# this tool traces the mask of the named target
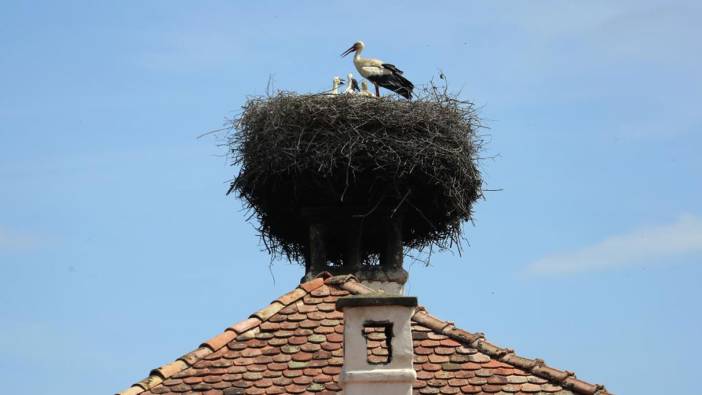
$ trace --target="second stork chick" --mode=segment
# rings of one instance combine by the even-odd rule
[[[347,81],[348,83],[346,88],[345,89],[344,93],[347,94],[355,94],[359,92],[360,90],[359,86],[358,81],[354,78],[352,73],[348,73],[347,77]]]
[[[371,96],[369,97],[375,96],[369,91],[367,82],[365,80],[361,82],[361,88],[359,93],[358,94],[362,96]]]

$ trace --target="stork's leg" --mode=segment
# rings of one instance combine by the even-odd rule
[[[376,93],[376,97],[380,97],[380,93],[378,84],[374,83]]]

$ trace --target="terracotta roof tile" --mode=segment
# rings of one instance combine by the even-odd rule
[[[118,395],[138,395],[195,393],[211,395],[261,394],[332,394],[341,390],[338,380],[343,362],[343,313],[335,310],[335,299],[350,294],[366,294],[376,292],[356,281],[353,276],[335,276],[325,275],[301,284],[294,290],[276,299],[272,303],[204,343],[197,349],[172,362],[152,371],[151,375]],[[546,366],[543,361],[517,356],[512,350],[498,347],[484,340],[484,335],[458,329],[451,323],[430,315],[424,308],[418,308],[412,322],[417,378],[414,387],[414,394],[557,394],[608,395],[602,386],[590,384],[575,378],[573,374]],[[372,348],[369,358],[383,359],[387,352],[382,342],[374,340],[371,333],[368,340]]]
[[[262,321],[258,318],[252,317],[248,319],[232,325],[228,328],[235,332],[237,334],[241,334],[249,330],[258,326]]]
[[[235,338],[236,338],[237,334],[236,332],[227,330],[219,334],[207,341],[203,343],[200,347],[207,347],[214,351],[218,350]]]
[[[319,277],[304,283],[301,283],[299,287],[304,290],[308,292],[310,292],[314,290],[323,285],[324,285],[325,280]]]
[[[285,307],[285,305],[278,301],[275,301],[268,306],[260,310],[253,314],[252,313],[252,318],[257,318],[261,320],[261,321],[265,321]]]
[[[208,355],[213,351],[206,347],[201,347],[197,349],[180,357],[178,359],[183,361],[189,366],[193,365],[194,363]]]
[[[137,386],[133,386],[117,394],[118,395],[137,395],[143,392],[145,390],[142,388]]]
[[[168,378],[177,373],[187,368],[188,367],[187,363],[179,359],[175,361],[153,370],[150,375],[158,375],[163,378]]]

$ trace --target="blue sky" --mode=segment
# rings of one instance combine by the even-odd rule
[[[411,264],[409,290],[436,315],[530,357],[538,357],[620,394],[692,394],[697,392],[702,266],[702,114],[699,109],[702,97],[702,8],[693,1],[634,1],[432,2],[372,2],[78,1],[44,2],[4,1],[0,20],[0,370],[5,393],[95,394],[116,392],[147,375],[149,370],[174,359],[297,285],[302,268],[269,259],[236,199],[223,195],[233,174],[217,136],[197,137],[235,115],[247,96],[263,94],[271,74],[277,88],[302,92],[327,90],[332,76],[352,71],[351,61],[338,55],[357,39],[365,40],[367,54],[396,64],[419,86],[443,70],[453,87],[482,107],[481,114],[491,128],[486,154],[497,158],[481,163],[490,192],[476,207],[475,224],[465,228],[470,245],[461,254],[434,254],[431,268]]]

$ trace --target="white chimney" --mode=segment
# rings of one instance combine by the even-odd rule
[[[344,391],[344,395],[411,395],[416,376],[413,366],[414,353],[411,329],[411,319],[417,305],[417,297],[387,296],[380,294],[371,294],[338,298],[336,307],[344,313],[344,364],[339,381]]]

